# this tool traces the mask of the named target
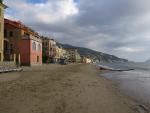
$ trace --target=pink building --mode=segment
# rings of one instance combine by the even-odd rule
[[[15,55],[16,59],[16,62],[20,62],[21,65],[29,65],[29,66],[33,65],[37,65],[42,64],[42,41],[38,33],[37,33],[28,27],[27,27],[20,22],[13,21],[11,20],[5,19],[5,29],[4,27],[5,33],[4,32],[5,38],[5,49],[4,53],[5,57],[5,60],[12,60]]]

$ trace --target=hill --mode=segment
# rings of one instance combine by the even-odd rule
[[[105,53],[100,52],[92,50],[93,49],[90,49],[82,47],[78,47],[67,44],[64,44],[58,43],[58,45],[63,47],[65,49],[70,48],[77,49],[81,56],[88,56],[94,60],[96,62],[110,62],[108,63],[117,62],[128,62],[128,60],[116,57],[117,56],[107,54]]]
[[[145,63],[150,63],[150,60],[146,60],[148,61],[145,61]]]

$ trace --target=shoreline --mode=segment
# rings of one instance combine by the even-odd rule
[[[25,67],[23,72],[12,73],[8,73],[6,78],[0,76],[0,98],[1,96],[0,103],[0,113],[48,113],[46,112],[53,113],[149,113],[142,110],[142,106],[137,106],[138,104],[132,99],[122,94],[114,84],[111,80],[107,80],[104,76],[99,76],[102,72],[96,69],[94,65],[78,64],[72,64],[67,66],[55,65],[47,65],[27,68]],[[13,75],[15,77],[10,79]]]
[[[137,109],[139,109],[139,112],[142,113],[149,113],[150,111],[150,105],[142,101],[137,99],[139,97],[136,97],[126,94],[125,91],[124,91],[120,88],[119,83],[116,82],[118,81],[114,81],[104,76],[101,76],[101,74],[103,74],[109,72],[114,72],[110,70],[99,70],[99,69],[97,66],[96,69],[100,71],[100,78],[101,77],[107,80],[112,83],[113,87],[114,85],[115,87],[120,94],[121,94],[130,100],[133,100],[131,101],[135,102]]]

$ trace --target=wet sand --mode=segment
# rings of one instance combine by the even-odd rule
[[[12,73],[2,74],[0,76],[0,113],[137,113],[141,112],[146,113],[146,111],[140,109],[141,107],[136,103],[130,99],[120,93],[116,87],[114,86],[112,82],[100,76],[99,77],[100,71],[95,68],[95,67],[91,65],[79,64],[74,64],[65,66],[57,65],[47,65],[31,67],[25,67],[23,72]]]

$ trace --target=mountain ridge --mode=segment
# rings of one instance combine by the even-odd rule
[[[93,61],[98,63],[101,62],[107,62],[111,63],[115,62],[113,63],[124,62],[128,62],[128,60],[121,58],[118,57],[114,55],[112,55],[105,53],[97,51],[87,48],[83,47],[79,47],[68,44],[57,43],[57,45],[61,46],[65,49],[72,48],[73,49],[77,49],[77,50],[81,56],[83,56],[87,57],[87,56],[93,59]]]
[[[146,60],[145,63],[150,63],[150,59],[148,60]]]

